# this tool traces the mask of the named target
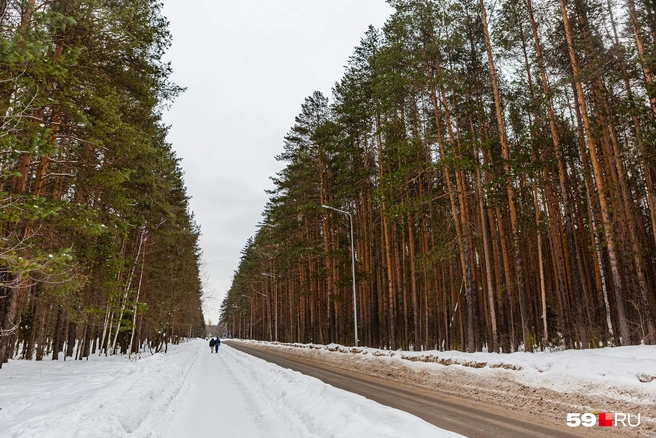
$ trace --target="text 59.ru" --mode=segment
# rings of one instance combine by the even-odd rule
[[[640,424],[640,414],[618,413],[600,412],[602,413],[586,413],[582,414],[578,413],[567,413],[567,422],[566,422],[569,427],[576,427],[580,426],[589,427],[597,426],[602,427],[638,427]]]

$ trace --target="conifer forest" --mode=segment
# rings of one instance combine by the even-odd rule
[[[80,359],[96,354],[132,353],[143,347],[158,351],[182,337],[204,334],[199,267],[199,230],[190,211],[179,162],[165,138],[168,130],[161,120],[162,112],[182,90],[170,81],[171,67],[161,59],[171,40],[166,19],[161,14],[161,4],[155,0],[0,0],[0,366],[12,357],[40,360],[47,356]]]
[[[396,10],[381,29],[368,28],[329,96],[316,92],[307,97],[279,149],[283,170],[276,174],[257,234],[245,244],[230,290],[222,304],[222,323],[232,336],[285,342],[354,344],[355,329],[350,217],[353,233],[358,331],[360,345],[390,348],[531,351],[548,347],[587,348],[656,343],[656,83],[656,4],[649,0],[387,0]],[[5,153],[6,191],[13,193],[3,210],[6,236],[38,234],[34,249],[75,248],[83,258],[76,267],[58,260],[58,275],[80,279],[104,274],[103,268],[88,261],[89,243],[107,242],[103,250],[135,247],[142,232],[130,229],[119,235],[88,231],[69,212],[75,199],[84,199],[89,222],[117,220],[105,210],[107,191],[69,160],[97,159],[98,151],[82,140],[113,135],[85,125],[90,115],[67,114],[68,102],[53,107],[43,100],[59,90],[45,78],[38,98],[22,97],[49,126],[26,116],[5,142],[30,136],[31,151]],[[78,314],[67,307],[50,307],[44,318],[41,300],[53,302],[70,293],[41,280],[26,294],[21,287],[20,309],[36,324]],[[77,297],[108,309],[107,296],[88,286],[80,286]],[[44,171],[39,163],[21,178],[22,161],[31,157],[53,166]],[[65,220],[72,220],[65,242],[53,230]],[[121,180],[108,163],[100,170],[112,174],[113,191]],[[37,70],[44,77],[53,61],[40,59]],[[54,224],[49,213],[57,205],[61,210]],[[75,172],[75,178],[43,175]],[[50,58],[64,57],[54,45]],[[43,261],[34,250],[34,266]],[[28,275],[12,275],[14,283]],[[75,99],[86,98],[82,87]]]

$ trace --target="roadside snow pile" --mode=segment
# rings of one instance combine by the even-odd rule
[[[170,347],[168,354],[158,354],[130,362],[125,356],[104,357],[92,356],[89,361],[11,361],[0,370],[0,433],[2,437],[20,438],[39,437],[89,437],[160,436],[161,418],[178,393],[193,362],[199,352],[199,343],[193,342]]]
[[[271,348],[285,349],[290,352],[297,351],[323,358],[333,363],[340,362],[339,356],[348,357],[361,364],[363,369],[369,369],[372,365],[365,365],[365,361],[376,361],[383,368],[385,364],[398,372],[400,364],[419,372],[449,373],[451,375],[464,373],[473,376],[500,378],[533,388],[543,388],[562,393],[575,393],[579,395],[599,395],[637,404],[656,404],[656,346],[634,346],[581,350],[570,350],[555,352],[540,352],[532,353],[520,352],[509,354],[485,353],[467,353],[456,351],[394,351],[362,347],[348,347],[336,344],[323,345],[294,343],[288,344],[251,341],[240,341]],[[352,366],[353,360],[349,360],[347,367]]]
[[[318,437],[420,437],[452,438],[460,435],[440,429],[411,414],[384,406],[355,394],[337,389],[311,377],[277,366],[222,345],[219,354],[208,354],[206,341],[195,340],[184,344],[169,347],[169,352],[131,361],[124,357],[93,357],[88,361],[11,361],[0,370],[0,437],[5,438],[56,438],[165,437],[176,438],[221,436],[259,438],[283,436],[293,438]]]

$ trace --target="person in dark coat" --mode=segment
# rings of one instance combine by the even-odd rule
[[[217,337],[215,340],[215,345],[214,343],[215,348],[215,352],[218,353],[219,348],[220,344],[221,343],[219,338]]]
[[[215,339],[213,338],[211,338],[209,342],[210,351],[212,354],[215,347]]]

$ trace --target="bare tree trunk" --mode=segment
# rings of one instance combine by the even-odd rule
[[[488,306],[490,315],[490,320],[492,332],[492,351],[498,352],[498,334],[494,295],[494,289],[492,275],[492,267],[490,255],[489,240],[487,226],[485,205],[483,196],[482,181],[482,176],[480,170],[480,166],[476,167],[476,188],[478,193],[480,217],[481,231],[483,239],[484,259],[485,265]]]
[[[523,257],[520,246],[519,228],[515,198],[515,190],[510,167],[510,157],[508,144],[499,89],[496,75],[490,38],[488,28],[487,13],[483,0],[479,0],[482,16],[484,33],[490,72],[490,77],[493,89],[497,121],[502,149],[502,154],[504,161],[503,165],[506,177],[508,178],[507,185],[508,204],[513,238],[513,249],[517,281],[517,289],[519,301],[522,324],[522,330],[524,347],[528,351],[532,351],[532,346],[529,341],[529,320],[526,297],[523,262]]]
[[[391,257],[391,253],[390,234],[385,201],[381,199],[381,218],[383,225],[384,249],[386,261],[387,273],[387,281],[389,317],[389,345],[392,350],[396,349],[396,312],[393,269]],[[384,174],[383,165],[384,167],[384,160],[382,146],[382,139],[380,131],[380,116],[376,114],[376,124],[378,133],[377,137],[379,164],[379,176],[382,178]]]
[[[57,311],[57,316],[54,333],[53,332],[52,353],[52,360],[58,360],[58,353],[62,350],[63,340],[63,312],[60,307]]]
[[[140,296],[143,279],[143,275],[145,267],[145,249],[142,258],[142,263],[139,280],[135,302],[133,308],[133,327],[129,345],[129,355],[133,352],[133,348],[135,336],[137,329],[137,324],[136,326],[137,318],[138,304]],[[143,244],[146,245],[148,236],[146,230],[144,230],[145,235],[143,239]],[[138,347],[136,349],[138,352]]]
[[[642,156],[643,170],[645,177],[646,187],[646,196],[648,204],[653,238],[656,244],[656,195],[654,188],[650,167],[648,161],[649,152],[645,143],[638,115],[635,106],[635,99],[627,72],[626,62],[618,35],[617,28],[610,0],[606,0],[613,33],[613,38],[626,92],[627,92],[627,98],[631,106],[631,114],[634,127],[634,134]],[[634,31],[640,38],[639,29],[635,27],[636,22],[634,22]],[[633,8],[635,10],[635,4]]]
[[[650,66],[650,61],[645,46],[641,31],[634,0],[626,0],[629,16],[633,29],[641,65],[644,74],[646,90],[648,95],[655,124],[656,122],[656,90],[654,82],[653,73]]]
[[[417,285],[417,278],[415,260],[416,256],[415,241],[412,218],[409,212],[407,216],[409,254],[411,294],[413,318],[413,331],[414,337],[413,341],[415,350],[419,348],[421,344],[420,338],[419,317],[419,309]]]
[[[137,253],[133,265],[131,269],[125,289],[123,297],[121,304],[121,308],[118,319],[116,330],[112,344],[112,349],[111,347],[112,354],[114,354],[120,330],[122,319],[127,303],[127,299],[132,283],[134,275],[138,261],[141,256],[143,244],[146,238],[146,229],[142,227]]]
[[[584,132],[592,165],[594,178],[601,210],[603,230],[610,262],[619,321],[620,325],[621,345],[628,345],[632,343],[624,306],[624,295],[615,248],[615,238],[612,225],[601,163],[596,150],[588,114],[588,110],[580,78],[580,71],[575,52],[573,38],[566,7],[565,0],[559,0],[564,26],[570,60],[575,82],[575,90],[583,123]]]

